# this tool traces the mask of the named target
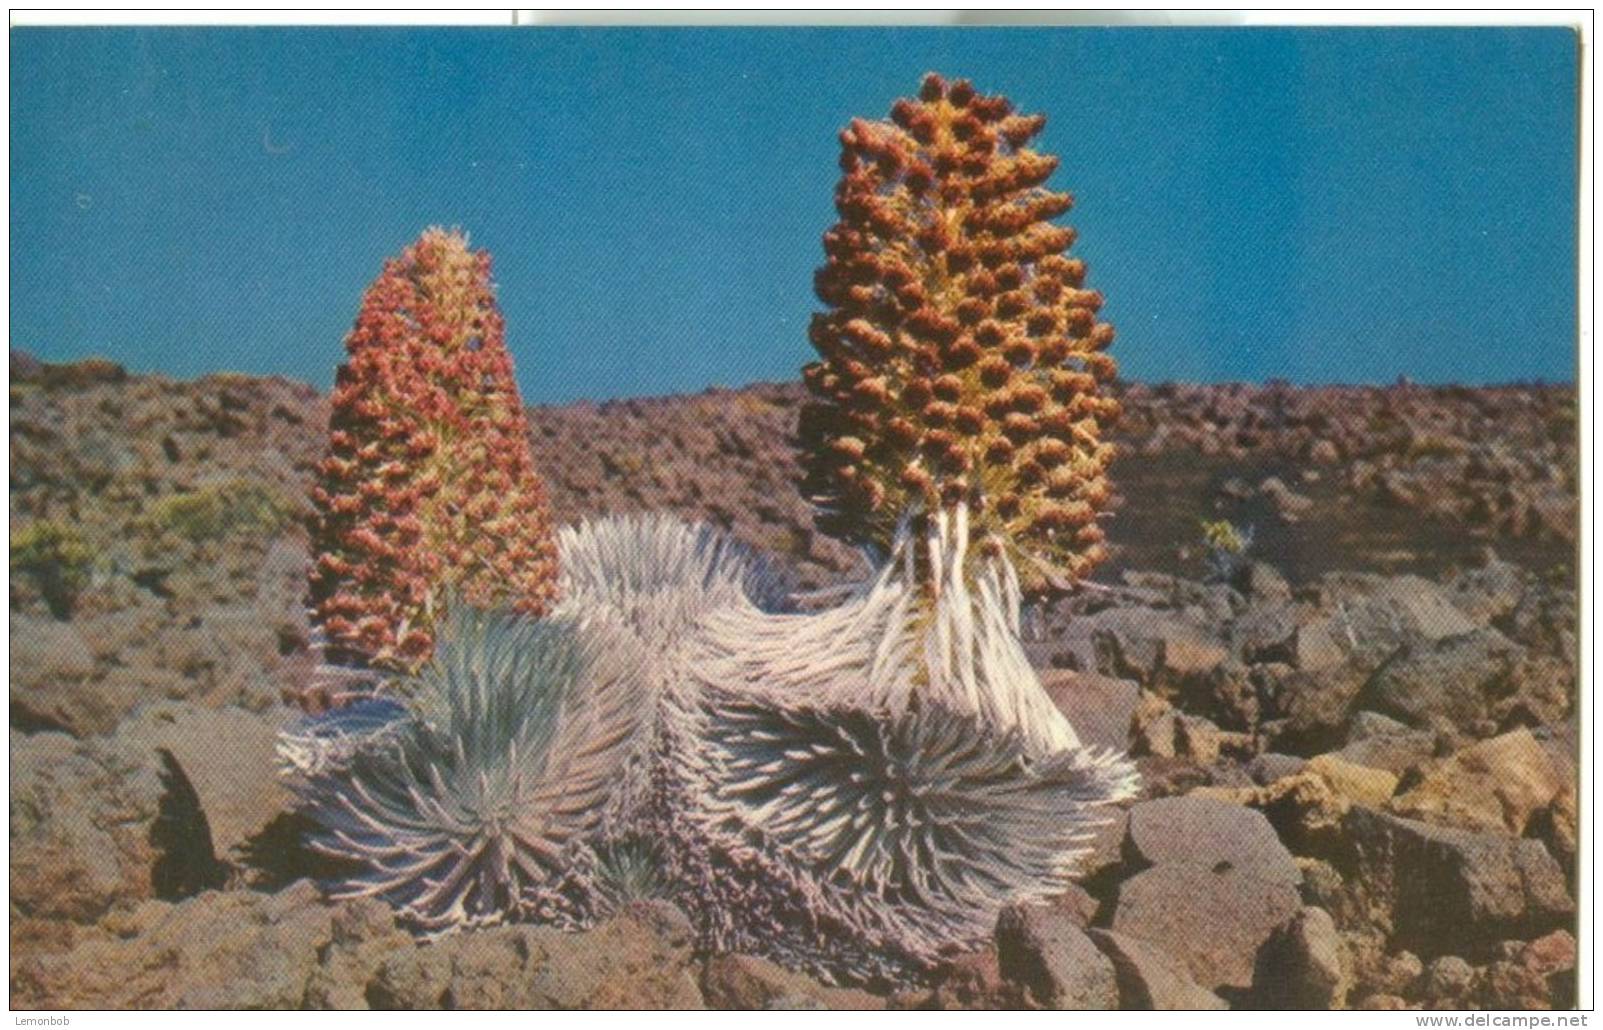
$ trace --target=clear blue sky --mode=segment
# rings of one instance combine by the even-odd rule
[[[1573,380],[1575,340],[1576,37],[1564,29],[418,30],[18,30],[11,31],[11,343],[53,361],[101,353],[135,368],[188,376],[214,370],[285,374],[327,387],[362,291],[383,262],[429,224],[460,225],[492,253],[521,381],[530,402],[651,394],[792,377],[811,354],[805,335],[822,232],[831,224],[839,129],[853,116],[881,117],[932,68],[1050,116],[1038,146],[1064,159],[1053,185],[1076,194],[1077,246],[1120,334],[1114,348],[1130,378],[1323,382]]]

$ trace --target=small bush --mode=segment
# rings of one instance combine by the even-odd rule
[[[1203,542],[1206,549],[1205,562],[1208,569],[1207,580],[1213,582],[1230,582],[1247,563],[1254,536],[1253,526],[1242,531],[1228,520],[1202,521],[1201,526]]]
[[[74,527],[50,520],[41,520],[29,524],[13,532],[10,538],[10,568],[13,576],[23,575],[32,579],[54,615],[59,618],[68,618],[78,595],[88,583],[91,575],[92,553],[81,533]]]
[[[160,534],[170,534],[196,544],[237,536],[266,536],[280,531],[293,523],[296,517],[296,506],[288,497],[266,484],[254,480],[236,479],[205,486],[193,491],[161,498],[149,507],[140,520],[144,529]]]

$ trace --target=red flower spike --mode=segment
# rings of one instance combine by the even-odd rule
[[[463,234],[431,227],[398,258],[388,261],[364,297],[333,392],[329,444],[313,494],[316,510],[313,570],[309,580],[312,617],[329,639],[330,658],[404,673],[414,670],[433,654],[434,628],[451,596],[537,615],[546,612],[555,596],[557,549],[543,484],[534,472],[525,417],[493,292],[488,253],[471,251]]]

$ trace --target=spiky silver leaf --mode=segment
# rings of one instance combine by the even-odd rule
[[[647,664],[657,702],[647,715],[657,756],[695,748],[698,733],[695,688],[685,664],[694,660],[702,623],[712,613],[734,605],[751,610],[768,610],[784,603],[783,579],[764,561],[720,530],[659,515],[627,515],[590,519],[559,532],[561,580],[558,614],[566,617],[612,619],[627,627],[650,656]],[[668,781],[669,771],[659,762],[639,776],[631,776],[618,793],[613,831],[623,833],[656,820],[666,808],[675,807],[679,787]]]
[[[758,835],[826,887],[848,923],[885,927],[913,955],[929,956],[989,933],[999,908],[1009,901],[1061,893],[1105,815],[1100,808],[1131,793],[1134,769],[1125,760],[1079,748],[1034,758],[1019,732],[996,733],[976,716],[923,702],[897,715],[840,705],[785,704],[747,694],[708,692],[707,753],[692,760],[703,770],[705,810],[712,830],[734,840]]]
[[[507,615],[483,614],[455,605],[434,658],[416,677],[396,684],[414,714],[380,745],[358,748],[345,768],[308,776],[299,786],[306,811],[320,826],[316,847],[361,869],[334,892],[339,896],[381,895],[397,907],[405,920],[427,934],[529,915],[560,919],[570,904],[577,856],[598,825],[640,742],[643,715],[652,705],[641,653],[632,635],[605,619],[532,621]]]
[[[928,537],[917,547],[910,518],[904,519],[889,559],[840,606],[814,613],[776,614],[738,603],[721,606],[703,620],[694,655],[685,660],[685,673],[707,689],[765,692],[779,698],[871,708],[898,715],[923,702],[974,716],[996,733],[1018,732],[1033,753],[1044,754],[1079,746],[1078,735],[1041,686],[1019,641],[1019,578],[1005,557],[970,556],[967,509],[961,505],[928,518]],[[927,555],[929,570],[914,568],[917,555]]]
[[[674,889],[671,900],[688,914],[697,930],[699,949],[709,953],[756,954],[829,983],[888,989],[912,985],[931,968],[929,962],[909,954],[896,931],[850,910],[840,897],[795,863],[763,842],[737,839],[727,834],[708,833],[706,828],[687,819],[669,822],[665,836]]]
[[[563,611],[611,609],[649,640],[667,644],[690,630],[709,612],[738,603],[766,610],[782,604],[785,593],[782,578],[769,564],[724,533],[706,525],[687,523],[666,515],[625,515],[590,519],[559,532],[560,594]]]
[[[627,836],[607,840],[595,845],[591,884],[594,905],[599,914],[610,914],[634,902],[670,898],[674,892],[669,860],[661,841],[631,834]]]
[[[664,844],[664,858],[675,901],[691,914],[705,948],[762,954],[829,979],[888,984],[915,980],[945,953],[989,934],[998,908],[1008,899],[1059,892],[1098,817],[1095,807],[1133,792],[1133,769],[1118,757],[1086,750],[1039,684],[1018,641],[1018,583],[1005,559],[967,559],[967,528],[961,513],[930,519],[931,539],[916,547],[906,527],[890,560],[838,608],[788,613],[769,577],[716,532],[652,518],[603,520],[563,532],[564,599],[559,612],[616,614],[636,631],[662,685],[654,735],[656,762],[625,824]],[[920,552],[941,564],[933,595],[912,563]],[[906,781],[911,801],[875,810],[887,784]],[[884,822],[892,809],[905,821]]]

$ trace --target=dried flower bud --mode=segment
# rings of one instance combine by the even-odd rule
[[[958,372],[971,367],[983,357],[984,350],[970,338],[965,336],[960,338],[942,352],[942,363],[947,368]]]
[[[970,436],[976,436],[983,430],[985,423],[985,414],[978,409],[966,405],[957,407],[953,419],[954,426],[961,432]]]
[[[1009,144],[1015,148],[1023,146],[1044,128],[1046,120],[1044,115],[1014,116],[1006,118],[999,124],[998,131]]]
[[[1014,290],[1002,294],[996,298],[994,308],[998,318],[1010,320],[1017,320],[1031,310],[1030,300],[1020,291]]]
[[[972,460],[965,446],[961,442],[956,442],[946,448],[941,455],[941,463],[944,471],[951,473],[961,473],[969,471],[973,464]]]
[[[935,426],[946,426],[950,424],[956,415],[956,406],[944,401],[934,401],[924,407],[921,413],[922,420],[926,425]]]
[[[898,417],[890,420],[886,423],[884,430],[886,440],[891,446],[903,451],[911,449],[917,442],[920,432],[916,425],[906,418]]]
[[[920,495],[931,488],[933,484],[933,477],[924,469],[917,465],[907,465],[900,476],[901,485],[910,491]]]
[[[866,446],[862,440],[848,436],[836,438],[831,445],[834,452],[841,458],[847,461],[860,461],[866,453]]]
[[[1005,356],[993,354],[981,360],[978,369],[981,384],[993,390],[1004,386],[1012,376],[1014,370],[1013,365]]]
[[[1003,357],[1016,368],[1025,368],[1035,361],[1037,352],[1035,346],[1030,340],[1023,338],[1016,338],[1005,345],[1003,349]]]
[[[972,327],[990,314],[991,306],[981,299],[969,297],[962,300],[955,306],[954,313],[959,322],[966,326]]]

